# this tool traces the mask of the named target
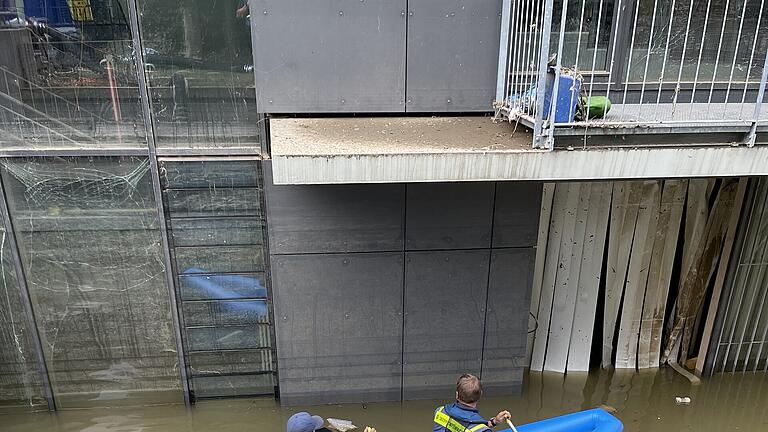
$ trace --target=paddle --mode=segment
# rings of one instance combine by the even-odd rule
[[[517,432],[517,430],[513,424],[510,419],[506,419],[507,424],[508,424],[513,432]]]

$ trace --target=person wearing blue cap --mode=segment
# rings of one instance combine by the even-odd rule
[[[293,415],[288,419],[286,432],[330,432],[329,430],[323,427],[324,421],[321,417],[312,415],[306,412],[300,412]]]

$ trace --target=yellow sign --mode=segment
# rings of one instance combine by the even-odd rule
[[[73,20],[82,22],[87,21],[93,21],[93,15],[90,0],[67,0],[70,9],[71,15]]]

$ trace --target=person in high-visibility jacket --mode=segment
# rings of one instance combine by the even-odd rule
[[[480,415],[477,408],[477,404],[482,394],[482,388],[479,378],[471,374],[463,374],[458,378],[456,389],[456,402],[439,407],[435,411],[433,432],[482,432],[491,430],[495,427],[511,417],[508,411],[502,411],[488,421]]]

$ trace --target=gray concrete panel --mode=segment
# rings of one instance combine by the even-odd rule
[[[494,222],[494,230],[493,247],[526,247],[535,246],[537,242],[542,190],[543,183],[539,182],[497,182],[496,206]]]
[[[403,399],[453,398],[456,379],[463,372],[480,374],[489,254],[488,250],[463,251],[410,252],[406,254],[405,323],[404,338]]]
[[[405,186],[397,184],[375,185],[336,185],[280,186],[273,185],[270,165],[266,163],[264,168],[270,250],[274,254],[338,252],[402,251],[403,240]]]
[[[535,250],[531,248],[517,248],[494,250],[491,259],[488,293],[488,309],[485,327],[485,341],[483,354],[482,375],[483,388],[486,395],[514,395],[520,393],[526,348],[526,334],[528,326]]]
[[[406,110],[412,112],[491,111],[495,92],[500,28],[501,0],[475,0],[470,2],[454,0],[408,0],[410,14],[408,28],[407,99]]]
[[[408,184],[406,191],[407,196],[406,229],[406,250],[474,248],[490,248],[494,187],[493,183],[428,183],[426,184]]]
[[[273,256],[272,263],[273,286],[281,402],[285,405],[353,402],[381,400],[399,400],[401,392],[402,308],[403,265],[402,253],[369,253],[363,254],[306,255]]]
[[[251,28],[253,33],[257,102],[260,111],[271,113],[356,112],[404,112],[405,78],[406,0],[376,0],[356,1],[334,0],[251,0]]]

